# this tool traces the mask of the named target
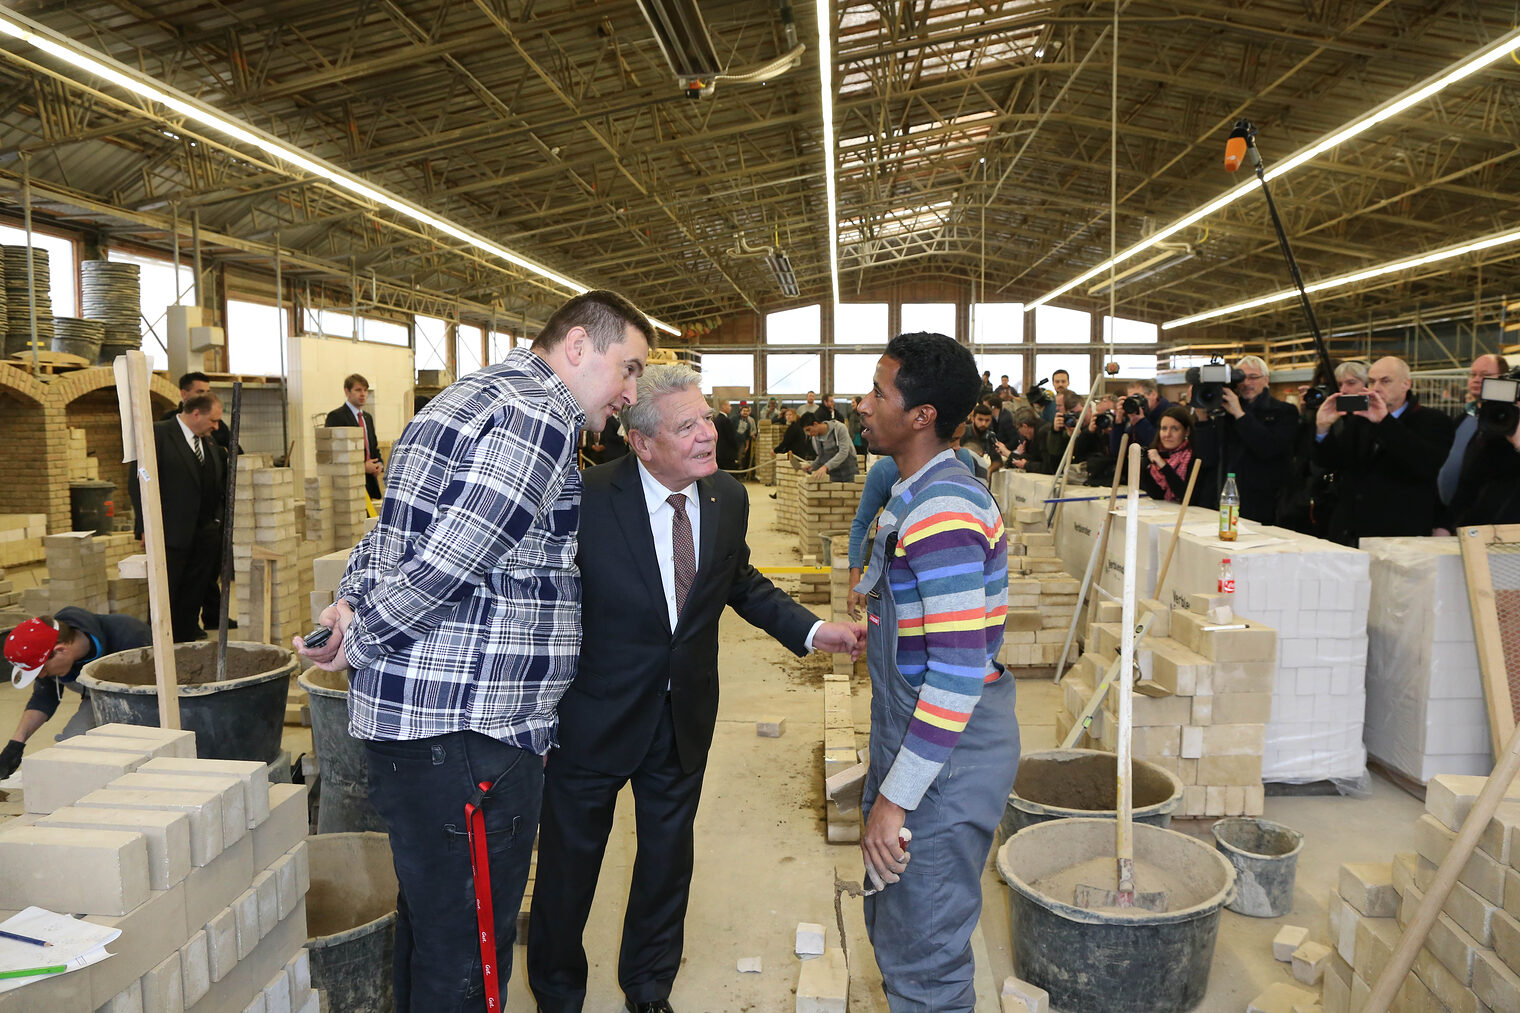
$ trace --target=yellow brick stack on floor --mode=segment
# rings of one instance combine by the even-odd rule
[[[1184,784],[1184,801],[1176,816],[1260,815],[1265,802],[1261,778],[1266,723],[1270,718],[1278,632],[1235,615],[1221,622],[1216,596],[1198,595],[1192,599],[1201,612],[1166,607],[1146,598],[1138,603],[1137,618],[1149,611],[1155,618],[1146,637],[1135,646],[1137,688],[1133,695],[1133,756],[1172,770]],[[1063,740],[1121,647],[1121,611],[1117,602],[1103,602],[1095,611],[1098,621],[1089,626],[1085,652],[1063,680],[1064,700],[1056,722],[1057,740]],[[1116,692],[1110,691],[1079,746],[1116,750]],[[1243,623],[1243,629],[1213,628]]]
[[[802,472],[789,466],[783,458],[777,460],[775,469],[776,487],[776,509],[773,522],[773,529],[788,533],[796,533],[801,527],[801,496]]]
[[[361,431],[356,427],[317,427],[315,431],[318,478],[326,479],[331,489],[331,507],[334,548],[355,546],[364,533],[365,499],[364,445]],[[321,530],[326,531],[326,520],[324,516]]]
[[[21,609],[33,615],[50,614],[66,606],[75,606],[91,612],[103,613],[109,610],[109,593],[105,542],[88,531],[73,531],[47,536],[43,539],[48,577],[37,587],[28,589],[22,593],[20,601]]]
[[[1520,1009],[1520,787],[1513,786],[1481,836],[1391,1007],[1393,1011],[1492,1011]],[[1426,811],[1415,825],[1417,852],[1394,855],[1392,863],[1361,863],[1342,866],[1338,886],[1329,893],[1328,943],[1334,949],[1324,974],[1324,1013],[1346,1013],[1363,1008],[1403,929],[1410,924],[1487,779],[1479,776],[1437,775],[1427,786]]]
[[[999,661],[1013,669],[1034,668],[1042,674],[1057,662],[1078,603],[1079,582],[1066,572],[1056,554],[1053,536],[1046,530],[1043,510],[1036,508],[1019,508],[1013,512],[1013,521],[1008,527],[1008,610]]]
[[[47,514],[0,514],[0,567],[13,567],[42,560],[45,556],[42,541],[47,532]]]
[[[812,477],[804,473],[799,488],[798,542],[800,551],[805,554],[815,554],[820,551],[819,535],[847,533],[861,499],[865,478],[864,473],[859,473],[850,482],[832,482],[823,477]]]
[[[296,520],[294,474],[291,469],[273,467],[267,454],[244,454],[238,461],[234,530],[235,611],[244,639],[282,644],[302,630],[307,605],[300,597],[299,557],[301,541]],[[271,567],[266,562],[255,565],[252,559],[254,546],[278,556],[273,562],[273,581],[267,579]],[[270,628],[265,630],[263,604],[266,595],[270,595]]]
[[[768,486],[773,485],[776,468],[776,455],[772,452],[785,428],[779,427],[772,420],[756,419],[757,428],[753,444],[754,448],[753,456],[756,469],[752,480]]]

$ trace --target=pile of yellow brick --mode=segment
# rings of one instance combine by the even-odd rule
[[[1275,629],[1221,612],[1219,595],[1194,595],[1189,599],[1192,609],[1169,608],[1147,598],[1138,603],[1137,620],[1149,611],[1153,618],[1148,634],[1135,645],[1136,688],[1133,694],[1133,757],[1162,766],[1177,775],[1185,787],[1179,816],[1260,815],[1263,810],[1262,764],[1266,722],[1270,719],[1277,643]],[[1087,631],[1085,652],[1063,680],[1064,705],[1056,717],[1057,740],[1063,740],[1121,648],[1121,609],[1117,602],[1101,602]],[[1116,692],[1111,689],[1078,746],[1117,750]]]
[[[1057,663],[1078,603],[1079,582],[1066,572],[1056,553],[1053,536],[1046,530],[1043,509],[1021,508],[1014,511],[1014,520],[1008,531],[1008,605],[1003,644],[998,660],[1011,668],[1047,669]]]

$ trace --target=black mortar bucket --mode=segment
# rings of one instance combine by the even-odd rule
[[[1233,817],[1216,821],[1212,827],[1217,850],[1231,862],[1237,872],[1235,894],[1226,906],[1232,911],[1253,917],[1274,918],[1288,914],[1292,908],[1297,858],[1303,844],[1303,834],[1285,826],[1261,818]]]
[[[312,986],[326,993],[326,1013],[390,1013],[393,1009],[393,957],[398,886],[388,837],[382,833],[317,834],[307,838],[312,883],[307,899],[309,939],[306,944],[310,955]]]

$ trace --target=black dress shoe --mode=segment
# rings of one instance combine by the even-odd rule
[[[674,1013],[673,1009],[668,1000],[661,999],[651,1001],[636,1003],[630,1000],[625,1000],[625,1007],[626,1013]]]

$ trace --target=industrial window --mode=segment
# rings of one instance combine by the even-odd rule
[[[831,393],[841,396],[864,395],[871,392],[875,370],[882,356],[876,353],[841,353],[835,353],[833,361],[833,381]]]
[[[1001,382],[1000,376],[1007,374],[1010,384],[1021,393],[1025,390],[1023,373],[1025,357],[1021,354],[985,353],[975,355],[978,371],[990,371],[993,387],[999,386]]]
[[[1089,344],[1091,340],[1090,323],[1090,314],[1082,311],[1067,309],[1046,304],[1035,308],[1035,343]]]
[[[414,318],[416,340],[415,347],[415,368],[419,370],[429,369],[438,370],[447,369],[446,342],[446,322],[439,318],[419,315]]]
[[[1022,343],[1024,339],[1023,329],[1025,313],[1023,303],[974,303],[971,309],[972,345]],[[1010,374],[1015,385],[1019,385],[1019,375]]]
[[[789,354],[773,353],[766,356],[767,381],[765,393],[776,395],[797,395],[820,390],[820,356],[816,354]],[[707,357],[704,353],[704,368]]]
[[[755,387],[755,357],[751,354],[715,353],[703,353],[701,361],[701,391],[710,395],[715,387],[739,387],[749,389],[753,394]]]
[[[464,376],[481,369],[481,351],[482,327],[462,323],[456,326],[456,358],[459,376]]]
[[[888,339],[888,305],[884,303],[841,303],[836,308],[833,343],[841,345],[884,344]]]
[[[1113,334],[1112,342],[1116,344],[1157,343],[1159,330],[1157,325],[1134,319],[1114,318],[1104,315],[1103,320],[1103,340],[1106,345],[1110,340],[1111,321],[1117,320],[1112,326]]]
[[[52,316],[77,316],[76,283],[77,272],[75,246],[71,239],[45,234],[33,229],[32,246],[45,250],[48,255],[49,294]],[[24,229],[0,225],[0,244],[21,246],[26,244],[26,233]],[[39,317],[45,311],[39,306]],[[124,258],[110,257],[114,260]]]
[[[821,344],[821,306],[814,304],[793,309],[780,311],[767,314],[765,320],[765,338],[767,344],[778,345]]]
[[[1105,357],[1104,362],[1114,361],[1120,366],[1116,377],[1123,379],[1155,379],[1157,373],[1156,358],[1154,354],[1132,355],[1115,355],[1110,359]]]
[[[307,308],[302,311],[303,332],[340,338],[383,343],[404,346],[408,344],[409,338],[408,328],[403,323],[360,315],[356,329],[352,314],[329,308]]]
[[[508,352],[513,347],[513,337],[508,333],[492,331],[489,336],[489,351],[490,364],[499,364],[504,360]]]
[[[1091,373],[1090,358],[1086,352],[1063,354],[1044,354],[1035,356],[1035,380],[1047,380],[1058,369],[1067,370],[1070,379],[1069,389],[1085,395],[1088,391],[1091,383]],[[1046,389],[1050,389],[1047,381]]]
[[[956,338],[956,303],[904,303],[901,307],[901,329],[902,333],[927,332],[944,334],[952,338]]]
[[[227,305],[227,336],[228,367],[231,372],[267,376],[284,376],[283,348],[287,333],[288,310],[269,304],[229,299]]]

